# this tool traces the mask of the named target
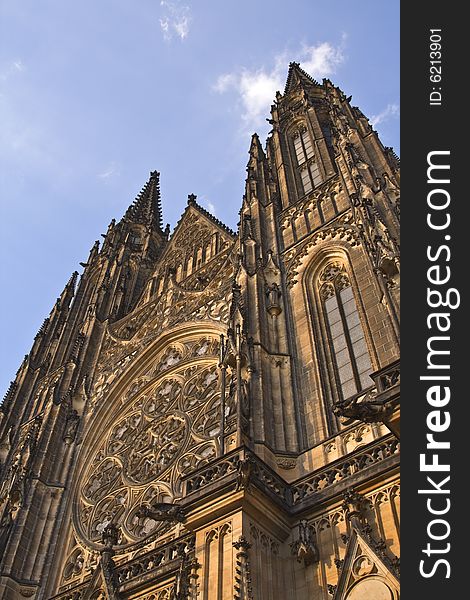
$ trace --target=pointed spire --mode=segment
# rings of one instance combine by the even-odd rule
[[[313,85],[317,86],[321,85],[317,81],[301,68],[299,63],[295,62],[291,62],[289,65],[288,75],[284,92],[284,95],[288,94],[294,88],[299,84],[309,86]]]
[[[243,241],[250,240],[254,240],[251,214],[247,213],[243,215],[243,221],[242,237]]]
[[[136,223],[140,223],[146,225],[151,225],[157,229],[162,230],[163,223],[162,218],[162,212],[159,181],[160,173],[157,171],[151,171],[149,179],[125,214],[124,219]]]
[[[79,273],[75,270],[64,288],[60,297],[61,301],[64,301],[66,298],[73,297],[77,280]]]
[[[1,403],[0,404],[0,409],[4,412],[6,412],[10,405],[12,397],[13,397],[15,393],[18,388],[18,383],[15,381],[11,381],[9,386],[5,394]]]
[[[90,251],[89,256],[87,262],[82,262],[78,263],[84,268],[85,268],[92,264],[94,260],[98,254],[99,250],[99,240],[96,240]]]
[[[253,133],[251,140],[250,148],[249,150],[250,158],[254,158],[258,160],[265,158],[265,154],[261,144],[257,133]]]
[[[258,135],[255,132],[252,136],[249,152],[249,159],[247,165],[247,179],[249,182],[253,182],[257,180],[261,173],[259,166],[262,162],[266,160],[266,157],[260,142]],[[252,192],[256,195],[256,187],[252,188]]]
[[[34,339],[36,339],[40,336],[43,336],[47,332],[50,320],[50,318],[48,317],[46,318],[45,318],[40,327]]]

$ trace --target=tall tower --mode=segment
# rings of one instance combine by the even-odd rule
[[[240,600],[398,598],[399,420],[398,304],[399,300],[399,164],[393,150],[384,148],[365,116],[328,79],[319,84],[295,63],[291,63],[284,93],[278,92],[270,114],[272,129],[264,149],[256,133],[252,138],[238,232],[233,232],[198,205],[196,195],[189,194],[187,206],[171,237],[162,227],[158,172],[154,172],[119,224],[112,221],[101,245],[94,244],[79,281],[75,272],[39,332],[3,402],[0,426],[0,598],[48,599]]]

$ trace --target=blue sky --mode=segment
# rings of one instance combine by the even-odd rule
[[[71,274],[88,255],[89,250],[113,217],[119,219],[147,180],[151,170],[160,170],[164,220],[174,226],[186,205],[188,193],[196,193],[199,202],[232,228],[236,227],[243,189],[250,135],[256,130],[264,141],[268,130],[269,107],[277,89],[283,90],[289,61],[296,60],[318,80],[326,76],[343,89],[373,122],[383,142],[399,151],[399,1],[306,1],[188,0],[2,0],[0,7],[0,151],[1,257],[0,282],[1,353],[0,396],[4,393],[38,329]]]

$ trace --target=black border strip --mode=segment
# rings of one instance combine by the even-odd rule
[[[469,199],[463,184],[468,152],[461,147],[467,137],[469,100],[465,92],[469,34],[463,14],[464,4],[431,0],[419,5],[411,2],[401,4],[401,100],[402,228],[402,397],[401,401],[402,417],[402,598],[460,598],[466,588],[465,543],[468,537],[467,501],[470,478],[467,474],[466,460],[470,438],[470,421],[467,417],[468,393],[463,386],[467,364],[467,341],[470,330],[466,313],[467,300],[464,292],[467,267],[467,225]],[[449,386],[452,395],[448,404],[439,408],[442,421],[447,410],[451,419],[450,426],[434,438],[450,442],[450,448],[438,451],[439,463],[450,465],[450,472],[425,472],[419,467],[420,454],[425,453],[429,464],[434,451],[426,448],[429,425],[426,418],[434,409],[428,402],[427,391],[431,385]],[[443,292],[452,287],[460,293],[460,306],[454,309],[439,307],[435,311],[448,313],[451,325],[448,332],[439,334],[450,336],[450,341],[433,342],[451,353],[439,357],[440,365],[449,364],[451,369],[429,370],[427,344],[431,335],[438,335],[435,319],[432,328],[428,328],[427,318],[434,310],[428,306],[427,289],[435,287]],[[446,189],[451,199],[448,209],[434,212],[434,218],[443,218],[447,211],[452,221],[445,230],[433,230],[427,223],[429,191],[434,188]],[[441,163],[450,163],[450,184],[435,184],[427,182],[428,152],[449,150],[451,154],[440,156]],[[442,273],[451,273],[449,283],[430,286],[428,268],[438,263]],[[441,55],[431,55],[431,29],[441,30]],[[443,489],[449,489],[449,494],[418,494],[418,489],[432,489],[428,476]],[[440,541],[429,539],[428,528],[436,536],[444,536],[447,527],[444,523],[431,525],[431,520],[440,518],[448,522],[451,533]],[[450,375],[450,382],[420,380],[420,375]],[[447,507],[447,497],[451,503],[448,512],[440,516],[430,514],[427,502],[437,511]],[[435,257],[439,246],[449,246],[450,258],[444,248],[433,263],[427,256],[427,247]],[[437,193],[433,198],[444,200],[445,193]],[[427,577],[420,574],[420,563],[424,572],[433,574]],[[441,79],[429,80],[440,71]],[[442,93],[441,102],[437,93],[430,98],[432,91]],[[449,474],[451,480],[440,485]],[[428,542],[432,551],[425,554]],[[451,302],[455,302],[457,294],[453,294]]]

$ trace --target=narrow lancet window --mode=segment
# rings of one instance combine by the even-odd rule
[[[370,375],[372,371],[372,367],[365,337],[350,281],[344,266],[339,263],[330,263],[322,272],[320,276],[320,293],[330,340],[336,374],[339,381],[343,398],[347,398],[371,386],[372,382]]]
[[[322,182],[322,176],[318,165],[315,159],[312,141],[308,131],[304,129],[295,133],[293,139],[299,173],[303,188],[303,192],[306,194],[310,192]]]

